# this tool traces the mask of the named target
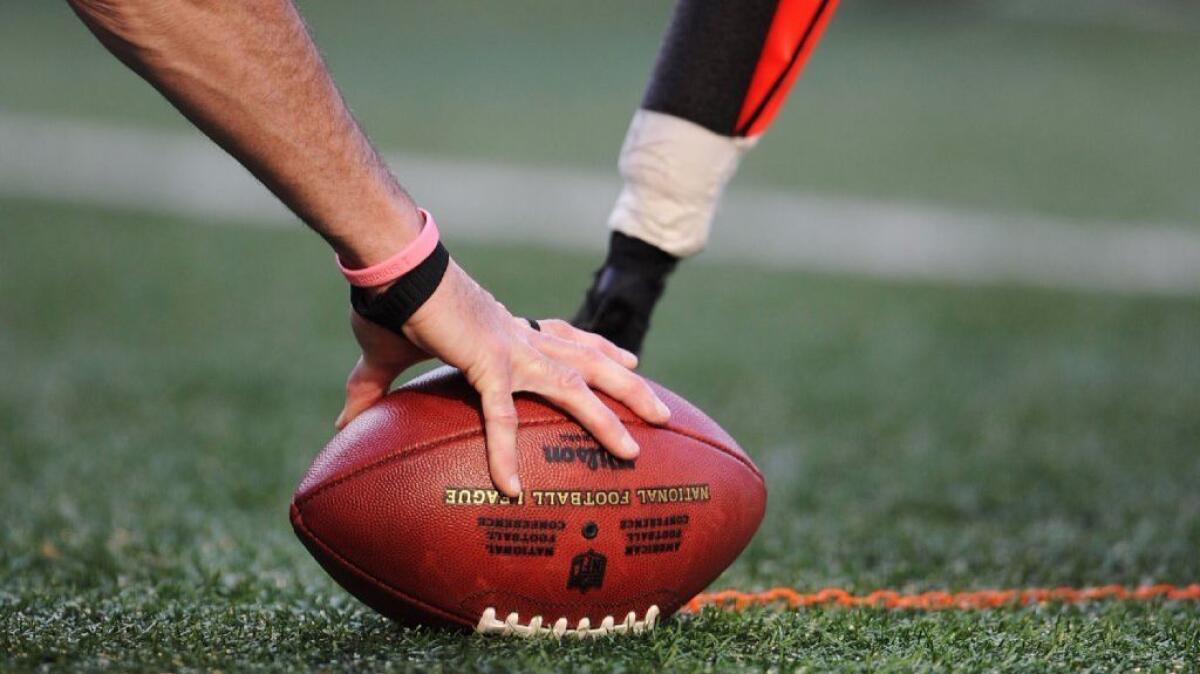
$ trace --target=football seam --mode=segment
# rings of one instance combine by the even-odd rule
[[[390,454],[358,468],[336,479],[318,486],[308,493],[295,500],[298,508],[326,491],[355,478],[392,462],[402,460],[418,453],[437,448],[445,444],[470,437],[484,435],[483,430],[473,429],[446,436]],[[748,469],[764,487],[764,478],[751,461],[740,453],[703,437],[668,426],[659,426],[638,420],[622,423],[662,430],[697,441],[735,459]],[[542,426],[563,423],[576,424],[569,419],[561,418],[531,420],[520,422],[519,426]]]
[[[375,460],[331,481],[321,484],[308,493],[295,500],[298,507],[328,490],[368,472],[392,462],[402,460],[418,453],[438,448],[444,444],[484,434],[481,430],[471,429],[428,441],[406,449],[402,449]],[[556,420],[527,421],[520,424],[526,426],[534,426],[547,425],[560,421]]]
[[[738,451],[699,435],[688,432],[682,429],[667,425],[659,426],[637,419],[631,424],[651,428],[665,430],[680,436],[695,440],[735,459],[744,466],[765,486],[765,481],[757,467],[749,457]],[[630,422],[623,422],[628,426]]]
[[[396,588],[388,582],[365,570],[332,548],[305,524],[302,510],[297,503],[297,514],[294,522],[304,533],[307,538],[317,544],[327,553],[348,569],[364,577],[401,600],[409,603],[420,609],[436,615],[444,619],[472,628],[474,624],[470,619],[426,603]]]

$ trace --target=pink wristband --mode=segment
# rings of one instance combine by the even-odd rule
[[[340,257],[335,255],[339,269],[351,285],[358,287],[374,287],[394,281],[410,271],[426,259],[434,250],[439,240],[439,232],[433,217],[427,210],[418,208],[419,213],[423,216],[424,225],[418,237],[393,256],[377,264],[361,269],[349,269],[341,262]]]

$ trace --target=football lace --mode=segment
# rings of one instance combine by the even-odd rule
[[[570,636],[580,638],[604,636],[610,634],[636,634],[653,629],[657,621],[660,611],[656,604],[647,609],[644,619],[639,621],[635,612],[630,611],[622,622],[616,622],[613,616],[606,616],[597,627],[592,627],[588,617],[581,618],[575,627],[570,627],[567,618],[561,617],[550,626],[541,616],[534,616],[525,624],[520,623],[518,612],[509,613],[504,620],[498,620],[496,608],[489,607],[484,610],[476,627],[476,631],[483,634],[511,635],[525,637],[548,636],[559,638]]]
[[[1100,601],[1200,601],[1200,582],[1187,585],[1158,584],[1135,587],[1112,585],[1079,588],[1060,586],[958,592],[932,591],[906,594],[888,590],[878,590],[858,596],[840,588],[828,588],[805,594],[792,588],[780,587],[758,592],[730,590],[699,594],[680,609],[684,613],[697,613],[707,606],[740,611],[753,606],[775,605],[794,609],[818,606],[867,607],[888,609],[937,610],[982,610],[1005,607],[1054,603],[1071,604]],[[478,633],[529,637],[542,636],[586,638],[615,634],[636,634],[654,629],[660,614],[659,608],[655,604],[646,611],[644,620],[639,621],[632,610],[620,624],[611,616],[605,617],[594,629],[586,616],[572,629],[564,616],[550,625],[540,616],[535,616],[526,624],[520,623],[518,613],[510,613],[503,621],[498,620],[495,608],[489,607],[485,609],[476,627]]]

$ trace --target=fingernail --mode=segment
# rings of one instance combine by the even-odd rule
[[[522,487],[519,479],[517,475],[513,475],[509,481],[509,487],[513,495],[520,494],[522,490]]]
[[[670,416],[670,409],[662,400],[656,399],[656,410],[660,416],[667,418],[671,417]]]
[[[624,349],[620,349],[624,355],[626,359],[636,364],[638,361],[638,357],[633,353]]]
[[[622,442],[622,448],[625,453],[632,457],[640,453],[640,447],[631,435],[626,434]]]
[[[343,410],[338,416],[335,421],[335,429],[340,430],[344,425],[345,412]]]

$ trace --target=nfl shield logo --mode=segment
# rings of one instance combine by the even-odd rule
[[[584,593],[591,588],[601,588],[606,566],[606,556],[589,549],[588,551],[575,556],[572,560],[570,573],[567,585],[568,590],[574,588]]]

